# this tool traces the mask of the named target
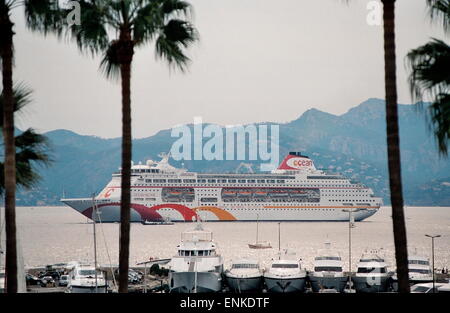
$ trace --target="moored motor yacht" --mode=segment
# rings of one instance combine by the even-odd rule
[[[169,284],[170,292],[187,293],[214,292],[219,292],[222,288],[223,259],[216,251],[217,246],[213,241],[212,231],[204,230],[201,223],[197,223],[195,229],[183,232],[181,242],[178,246],[178,254],[174,256],[169,263]]]
[[[307,274],[306,271],[302,268],[300,260],[296,260],[288,257],[287,249],[284,254],[280,255],[278,259],[272,261],[270,266],[264,273],[264,279],[268,292],[286,293],[291,292],[304,292]]]
[[[69,278],[67,286],[67,292],[72,293],[107,293],[107,283],[104,274],[93,266],[89,264],[76,264],[73,268],[69,275]]]
[[[417,253],[408,256],[408,269],[409,279],[410,285],[432,282],[433,278],[432,271],[429,260],[427,257],[417,255]],[[396,292],[398,289],[398,281],[397,274],[394,274],[392,278],[393,280],[393,287]]]
[[[245,292],[258,291],[262,290],[263,284],[263,271],[259,263],[255,260],[242,259],[238,259],[233,261],[230,269],[226,270],[224,274],[228,285],[232,291],[237,292]]]
[[[388,288],[390,276],[387,269],[387,265],[384,259],[380,254],[379,250],[372,250],[363,254],[357,265],[357,270],[356,274],[352,278],[353,283],[357,292],[371,293],[376,292],[386,292]]]
[[[347,277],[343,273],[343,263],[341,258],[338,252],[332,250],[330,247],[331,244],[328,241],[326,244],[326,249],[319,251],[318,255],[314,260],[314,270],[309,273],[309,279],[311,283],[312,290],[315,292],[321,292],[321,291],[334,289],[338,292],[343,292],[347,282]]]

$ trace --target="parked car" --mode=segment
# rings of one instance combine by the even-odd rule
[[[55,287],[56,285],[56,283],[52,276],[45,276],[40,279],[41,281],[41,287]]]
[[[29,285],[39,285],[41,282],[41,280],[37,277],[28,273],[26,275],[26,284]]]
[[[58,285],[61,286],[67,286],[68,284],[69,279],[69,275],[62,275],[59,280]]]
[[[128,276],[128,282],[131,284],[137,284],[142,281],[143,274],[141,277],[141,273],[138,272],[132,269],[129,269]],[[115,275],[117,276],[119,275],[119,271],[118,268],[115,272]]]
[[[46,276],[50,276],[55,280],[59,280],[61,275],[60,274],[59,272],[55,271],[48,271],[43,273],[38,277],[41,278]]]
[[[433,283],[422,283],[414,285],[411,288],[411,293],[433,293]],[[450,293],[450,283],[435,283],[435,293]]]

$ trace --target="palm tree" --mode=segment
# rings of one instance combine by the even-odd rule
[[[165,59],[169,65],[184,71],[190,60],[184,50],[198,39],[197,31],[188,20],[191,8],[190,4],[181,0],[80,0],[81,16],[81,25],[69,25],[58,22],[58,18],[67,15],[68,11],[63,9],[54,10],[54,28],[43,27],[40,21],[49,11],[45,10],[34,10],[27,20],[29,28],[43,32],[54,31],[62,37],[61,26],[67,29],[68,36],[76,42],[80,50],[103,55],[100,67],[109,79],[120,76],[122,92],[122,142],[121,199],[121,217],[119,255],[119,292],[127,292],[128,286],[130,214],[130,182],[132,141],[131,134],[131,107],[130,90],[131,66],[135,49],[145,45],[154,39],[156,56]]]
[[[5,211],[6,253],[6,289],[8,293],[17,293],[17,251],[16,244],[15,199],[16,175],[15,166],[16,162],[15,157],[14,120],[13,85],[12,75],[13,53],[13,24],[10,19],[11,1],[0,0],[0,55],[2,63],[3,103],[3,133],[5,157],[4,172],[5,182],[4,180],[5,190]]]
[[[49,165],[51,161],[49,154],[49,144],[47,138],[44,136],[35,132],[32,128],[30,128],[15,136],[16,154],[16,166],[17,186],[29,189],[36,185],[39,181],[41,177],[37,171],[36,165]],[[13,88],[14,110],[15,113],[19,113],[25,106],[31,102],[31,95],[32,91],[22,85],[18,85]],[[4,175],[3,171],[4,167],[4,163],[0,161],[0,194],[3,194],[5,188]],[[3,102],[4,104],[3,94],[0,94],[0,113],[3,114]],[[0,120],[0,128],[3,128],[3,122]]]
[[[5,157],[4,171],[5,199],[5,211],[6,253],[7,293],[17,293],[17,264],[16,238],[15,203],[16,173],[16,160],[14,130],[14,109],[13,86],[13,39],[14,33],[13,28],[14,24],[10,18],[12,9],[20,6],[31,7],[35,8],[43,12],[42,8],[50,8],[56,0],[0,0],[0,51],[3,91],[3,130]],[[42,14],[40,22],[46,28],[52,20],[56,15],[48,14]]]
[[[408,267],[407,241],[403,202],[401,171],[399,136],[397,96],[396,73],[395,34],[395,0],[381,0],[383,4],[384,46],[385,72],[386,115],[388,163],[393,225],[395,252],[399,292],[407,294],[410,290],[409,286]]]
[[[403,202],[401,171],[399,136],[397,95],[396,74],[395,31],[395,0],[381,0],[383,7],[384,47],[386,110],[386,122],[387,142],[388,164],[393,225],[395,252],[399,292],[406,293],[410,292],[409,284],[407,246],[407,241]]]
[[[407,56],[407,62],[411,71],[409,78],[410,85],[410,89],[413,100],[418,100],[420,105],[425,97],[432,99],[432,102],[428,109],[431,117],[431,125],[438,143],[439,152],[444,156],[448,156],[448,143],[450,136],[450,46],[443,41],[432,37],[430,42],[410,51]],[[430,15],[432,19],[441,20],[443,27],[446,32],[450,31],[450,1],[446,0],[426,0],[430,10]]]

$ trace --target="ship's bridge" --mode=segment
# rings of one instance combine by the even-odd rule
[[[141,162],[134,164],[133,160],[131,163],[131,174],[154,173],[164,173],[181,174],[187,172],[187,169],[180,169],[173,166],[169,164],[168,159],[169,161],[170,154],[161,154],[160,156],[162,157],[161,161],[157,162],[150,159],[144,164]],[[119,167],[119,171],[113,174],[121,174],[121,168]]]

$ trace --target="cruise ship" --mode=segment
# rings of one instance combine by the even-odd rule
[[[199,218],[204,221],[256,221],[259,217],[259,221],[348,221],[350,215],[342,210],[355,209],[353,217],[355,221],[361,221],[375,214],[382,204],[382,199],[375,196],[371,189],[340,174],[331,174],[315,168],[313,160],[299,152],[290,152],[276,169],[266,173],[198,173],[175,167],[169,164],[169,154],[162,154],[159,163],[149,159],[145,164],[132,164],[131,175],[131,221],[136,222],[158,220],[185,221],[195,221]],[[112,174],[112,179],[95,198],[62,199],[61,201],[87,217],[102,222],[120,222],[121,174],[120,170]],[[94,206],[98,214],[92,214]]]

